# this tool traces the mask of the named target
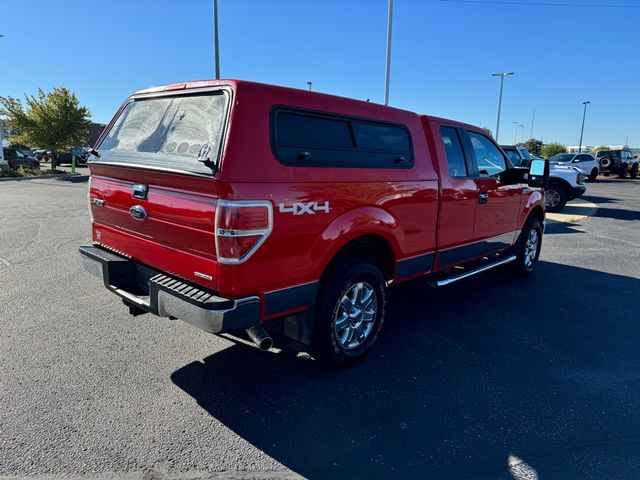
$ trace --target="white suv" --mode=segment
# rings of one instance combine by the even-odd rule
[[[555,164],[559,166],[571,166],[577,169],[584,175],[588,177],[590,181],[595,181],[599,173],[600,166],[598,160],[592,155],[584,153],[568,153],[564,154],[559,154],[552,156],[549,160],[550,164]]]
[[[586,190],[585,181],[586,175],[582,174],[578,168],[576,168],[577,163],[569,163],[570,166],[565,166],[558,164],[550,163],[550,174],[548,187],[545,191],[546,209],[549,212],[557,212],[563,208],[569,200],[572,200],[584,194]],[[524,167],[528,166],[533,158],[524,146],[511,146],[503,145],[502,148],[509,158],[512,164],[517,167]]]

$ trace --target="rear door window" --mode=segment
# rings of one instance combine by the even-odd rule
[[[143,98],[130,101],[124,108],[98,147],[101,156],[93,161],[164,169],[211,175],[213,170],[203,162],[207,160],[215,164],[218,160],[222,135],[225,125],[227,105],[227,96],[222,91],[193,94]]]

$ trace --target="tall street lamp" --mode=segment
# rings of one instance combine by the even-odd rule
[[[385,87],[384,106],[388,105],[389,101],[389,84],[390,80],[391,58],[391,50],[392,28],[393,2],[393,0],[388,0],[388,10],[387,33],[386,62]]]
[[[498,109],[497,119],[496,134],[496,140],[499,144],[499,133],[500,121],[501,111],[503,92],[504,80],[506,76],[514,75],[514,72],[506,72],[502,73],[495,73],[491,76],[497,76],[501,77],[500,88],[499,100]]]
[[[312,89],[312,81],[307,81],[306,83],[308,86],[309,91],[313,90]]]
[[[215,79],[220,79],[219,51],[218,21],[218,0],[213,0],[214,20],[214,53],[215,75]]]
[[[514,126],[514,146],[517,142],[517,134],[519,121],[515,121],[513,122]]]
[[[586,115],[587,105],[591,103],[590,101],[583,101],[584,109],[582,123],[581,132],[579,146],[579,152],[577,153],[581,153],[583,138],[584,128]]]
[[[522,129],[521,134],[521,142],[525,141],[524,140],[525,125],[524,124],[520,124],[519,127],[520,128]]]

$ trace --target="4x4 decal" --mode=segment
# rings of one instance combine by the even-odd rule
[[[293,213],[294,215],[313,214],[320,212],[329,213],[330,209],[329,202],[325,200],[322,204],[319,202],[293,202],[289,207],[283,203],[279,203],[279,213]]]

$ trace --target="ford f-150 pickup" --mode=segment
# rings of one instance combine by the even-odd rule
[[[544,186],[549,174],[548,163],[535,159],[528,168],[515,168],[497,144],[480,127],[362,101],[307,91],[233,80],[182,83],[139,91],[126,100],[98,141],[90,159],[89,203],[93,243],[79,248],[86,270],[98,276],[107,288],[122,299],[132,315],[146,313],[185,321],[211,333],[244,332],[263,350],[271,347],[270,327],[280,318],[286,335],[307,346],[313,354],[337,364],[359,359],[373,347],[384,322],[388,287],[427,275],[431,286],[440,287],[506,263],[521,274],[533,273],[540,254],[545,216]]]

